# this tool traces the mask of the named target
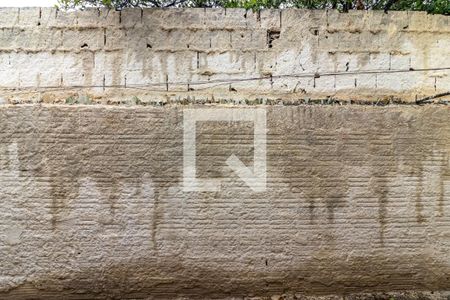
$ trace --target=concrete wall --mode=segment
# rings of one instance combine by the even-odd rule
[[[292,292],[312,294],[397,290],[450,290],[450,110],[442,107],[379,107],[349,106],[267,106],[267,191],[255,193],[224,163],[234,153],[248,166],[252,165],[253,127],[244,122],[200,122],[197,135],[198,177],[225,178],[219,192],[184,192],[182,188],[183,164],[183,109],[179,107],[158,108],[95,106],[18,106],[1,108],[0,185],[1,200],[0,223],[1,290],[14,299],[24,295],[71,295],[77,297],[133,296],[152,295],[159,299],[179,295],[200,297],[270,295]]]
[[[0,9],[0,85],[4,102],[65,102],[80,94],[87,95],[94,101],[104,103],[130,101],[135,102],[177,102],[189,97],[198,101],[274,99],[297,100],[333,97],[348,100],[392,100],[411,101],[422,96],[448,91],[450,87],[450,73],[448,59],[450,55],[450,30],[449,17],[418,12],[375,12],[353,11],[345,15],[336,11],[268,10],[255,12],[238,9],[184,9],[162,10],[154,9],[114,11],[104,10],[89,10],[81,12],[66,12],[53,9],[12,9]],[[429,70],[446,66],[447,70]],[[25,93],[34,89],[42,92]],[[300,77],[285,77],[294,74]]]
[[[331,11],[268,10],[257,13],[241,10],[146,10],[63,12],[52,9],[0,9],[0,96],[6,104],[0,106],[0,299],[12,299],[199,298],[221,298],[287,295],[293,300],[309,295],[341,294],[403,290],[450,291],[450,110],[444,105],[388,105],[384,107],[355,105],[278,105],[280,101],[298,104],[301,99],[320,99],[330,95],[343,100],[384,101],[396,95],[402,101],[449,90],[449,70],[393,73],[386,71],[446,66],[450,47],[448,17],[411,13],[360,12],[341,14]],[[231,108],[247,111],[256,107],[264,110],[267,118],[267,190],[255,193],[228,165],[227,160],[233,153],[248,167],[254,166],[254,123],[245,122],[196,122],[197,172],[198,178],[223,178],[220,192],[188,192],[182,189],[183,177],[184,117],[186,108]],[[345,72],[382,69],[385,73],[291,78],[276,76],[288,73]],[[266,80],[229,82],[223,86],[223,80],[267,76]],[[428,294],[430,299],[447,299],[448,292]],[[210,84],[172,84],[210,80]],[[165,106],[144,106],[162,102]]]

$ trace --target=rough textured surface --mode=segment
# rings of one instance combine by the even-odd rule
[[[121,102],[141,103],[182,101],[187,99],[199,101],[251,101],[255,100],[336,98],[347,100],[392,100],[411,101],[426,95],[450,91],[450,70],[419,71],[424,69],[449,67],[450,45],[450,17],[416,12],[402,12],[354,11],[345,14],[330,10],[318,11],[294,10],[266,10],[255,12],[238,9],[135,9],[122,11],[94,10],[67,12],[47,8],[37,9],[0,8],[0,87],[2,102],[80,102],[93,101],[102,103]],[[294,73],[300,77],[285,77]]]
[[[239,9],[95,10],[64,12],[53,9],[0,9],[0,103],[0,156],[0,299],[102,299],[106,298],[151,299],[193,298],[242,299],[449,299],[450,279],[450,113],[448,106],[361,106],[269,105],[265,104],[340,103],[374,101],[378,103],[411,102],[420,97],[450,91],[450,70],[428,70],[449,67],[450,43],[450,17],[407,12],[352,12],[344,15],[335,11],[267,10],[256,13]],[[204,178],[225,178],[219,192],[183,192],[183,108],[209,108],[211,103],[227,108],[231,104],[256,104],[267,111],[267,191],[255,193],[227,166],[226,159],[233,153],[247,166],[253,166],[254,126],[248,122],[197,122],[197,176]],[[155,107],[146,104],[182,104]],[[238,105],[243,111],[254,106]]]
[[[8,105],[0,108],[0,204],[0,290],[2,299],[45,298],[89,299],[110,297],[135,298],[150,296],[159,299],[178,297],[211,298],[271,296],[275,299],[302,299],[302,295],[318,295],[401,290],[450,290],[450,109],[441,107],[390,106],[382,108],[359,106],[267,106],[267,191],[255,194],[224,164],[227,157],[234,152],[247,166],[252,164],[253,127],[245,122],[199,122],[197,141],[199,177],[226,177],[220,192],[183,192],[181,188],[182,176],[183,107],[66,106]],[[447,293],[406,293],[410,299],[447,299]],[[386,294],[346,297],[352,299],[392,299]],[[341,299],[335,297],[313,299]]]

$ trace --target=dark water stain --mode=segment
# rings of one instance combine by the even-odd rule
[[[444,167],[441,170],[439,181],[439,185],[438,206],[438,215],[439,217],[443,217],[445,213],[444,211],[445,209],[445,182],[449,180],[450,180],[450,172],[449,155],[446,151],[444,156],[443,154],[442,166]]]
[[[314,224],[315,217],[315,213],[314,212],[315,206],[314,199],[310,199],[308,200],[309,202],[309,207],[308,205],[309,213],[309,222],[310,224]]]
[[[417,223],[421,224],[427,221],[423,214],[423,209],[424,209],[422,201],[423,185],[423,168],[422,161],[419,162],[418,163],[418,167],[419,167],[417,176],[418,178],[418,182],[416,187],[415,198],[415,205],[416,219]]]
[[[51,163],[49,167],[45,168],[45,176],[49,178],[51,204],[50,208],[51,214],[51,226],[52,230],[58,230],[58,224],[62,219],[61,214],[67,210],[67,205],[72,199],[76,199],[79,195],[80,183],[80,169],[76,165],[76,161],[81,158],[77,155],[70,155],[68,154],[65,161],[62,161],[62,164],[57,167],[51,167]],[[49,151],[44,153],[46,161],[50,161],[55,159]],[[57,148],[60,148],[62,153],[69,151],[62,146],[56,145]]]
[[[113,108],[82,108],[41,107],[34,109],[22,108],[15,114],[19,117],[26,113],[35,112],[39,115],[32,122],[35,129],[27,131],[18,143],[20,159],[24,169],[28,170],[26,177],[39,178],[39,182],[49,185],[48,194],[42,189],[36,190],[37,195],[48,200],[48,205],[51,215],[49,226],[54,230],[58,230],[58,224],[63,221],[63,214],[67,213],[71,201],[79,196],[80,185],[85,177],[95,182],[102,199],[109,205],[110,214],[115,215],[122,181],[142,178],[146,174],[157,181],[155,189],[165,188],[180,183],[182,148],[178,146],[182,140],[182,130],[170,131],[174,124],[161,119],[162,110],[150,108],[129,109]],[[156,203],[156,218],[162,216],[161,207]],[[166,115],[181,115],[181,110],[175,109]],[[14,133],[18,130],[12,127],[4,130]],[[169,174],[162,181],[162,174]],[[142,140],[137,140],[137,136],[144,136]],[[156,228],[161,221],[155,220]]]
[[[439,182],[439,187],[438,206],[438,215],[439,217],[443,217],[444,215],[444,192],[445,194],[444,185],[444,179],[442,174],[441,174]]]
[[[154,188],[154,193],[153,197],[154,197],[153,209],[152,226],[151,237],[154,249],[156,252],[158,249],[157,241],[156,234],[157,236],[158,227],[161,221],[162,211],[161,212],[162,209],[160,205],[160,193],[158,188],[156,188],[155,190]]]
[[[449,290],[450,282],[446,276],[436,274],[448,274],[450,270],[448,265],[441,265],[425,256],[416,255],[390,256],[375,255],[358,258],[347,259],[330,254],[325,258],[312,258],[304,261],[300,264],[291,264],[286,268],[265,267],[260,269],[249,266],[243,268],[236,257],[227,257],[228,263],[224,265],[222,258],[210,259],[208,263],[199,264],[198,260],[167,256],[134,258],[127,261],[101,264],[95,267],[85,267],[75,270],[63,278],[55,273],[43,274],[24,285],[6,292],[0,293],[0,295],[21,299],[20,296],[34,294],[33,299],[44,299],[44,294],[46,299],[122,299],[126,298],[143,299],[150,296],[156,299],[169,299],[182,298],[195,299],[242,298],[246,296],[267,297],[282,293],[303,291],[307,295],[321,295],[342,293],[377,292],[389,292],[395,290]],[[439,269],[438,273],[432,272]]]
[[[380,227],[379,234],[379,238],[382,246],[384,244],[387,221],[387,214],[388,196],[388,192],[385,179],[376,177],[372,184],[374,194],[378,196],[378,217],[377,219]]]
[[[386,228],[386,224],[387,204],[388,203],[387,196],[387,192],[383,190],[384,191],[380,191],[380,196],[378,202],[379,207],[378,212],[378,220],[380,224],[380,240],[382,245],[384,244],[384,240]]]
[[[54,179],[51,184],[51,204],[50,208],[51,214],[51,227],[53,231],[57,230],[57,224],[59,220],[60,211],[64,210],[65,202],[66,204],[65,198],[66,200],[70,192],[64,188],[64,183],[60,180]]]
[[[334,224],[335,222],[335,212],[340,208],[344,207],[347,201],[347,197],[344,193],[342,194],[336,194],[329,197],[326,200],[327,220],[329,224]]]

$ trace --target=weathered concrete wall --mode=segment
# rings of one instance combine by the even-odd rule
[[[102,10],[89,10],[81,12],[65,12],[54,9],[14,9],[0,9],[0,85],[3,102],[70,102],[80,94],[86,94],[95,101],[104,103],[117,102],[176,102],[188,98],[203,101],[273,99],[295,100],[333,97],[338,99],[369,100],[382,100],[399,98],[403,101],[410,101],[422,96],[448,91],[450,87],[450,72],[448,59],[450,55],[450,30],[449,17],[415,12],[352,12],[344,14],[335,11],[267,10],[256,13],[239,9],[181,9],[160,10],[154,9],[114,11]],[[428,70],[434,68],[448,68],[445,70]],[[42,92],[26,93],[37,90]]]
[[[226,177],[219,192],[185,192],[181,189],[183,170],[183,107],[65,106],[20,105],[0,107],[0,187],[1,201],[0,218],[1,298],[19,299],[38,295],[74,298],[135,297],[152,295],[159,299],[182,295],[202,298],[280,294],[289,291],[312,294],[409,289],[420,290],[450,290],[450,109],[437,106],[390,106],[386,107],[346,106],[267,106],[267,191],[254,193],[224,164],[229,155],[235,154],[247,165],[253,165],[253,127],[245,122],[199,122],[197,135],[198,177]]]
[[[257,13],[243,10],[205,9],[144,10],[63,12],[52,9],[0,9],[0,98],[4,104],[0,108],[0,299],[20,299],[141,298],[145,296],[161,299],[177,297],[220,298],[275,295],[287,292],[309,295],[400,290],[450,290],[450,111],[447,106],[366,106],[264,105],[332,98],[347,101],[406,101],[450,90],[450,72],[447,68],[450,51],[450,17],[411,13],[354,12],[342,15],[334,11],[268,10]],[[249,168],[254,164],[254,124],[247,122],[197,122],[197,176],[204,178],[224,178],[220,192],[188,192],[183,189],[183,114],[185,108],[214,108],[204,103],[234,104],[251,103],[267,112],[267,191],[254,193],[225,162],[233,153]],[[144,106],[164,102],[164,107]],[[238,105],[242,111],[255,106]],[[439,300],[447,294],[436,294],[432,296]]]

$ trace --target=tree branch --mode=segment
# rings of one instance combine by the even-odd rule
[[[394,4],[399,0],[389,0],[384,7],[384,12],[387,13],[387,11],[391,8],[393,4]]]

